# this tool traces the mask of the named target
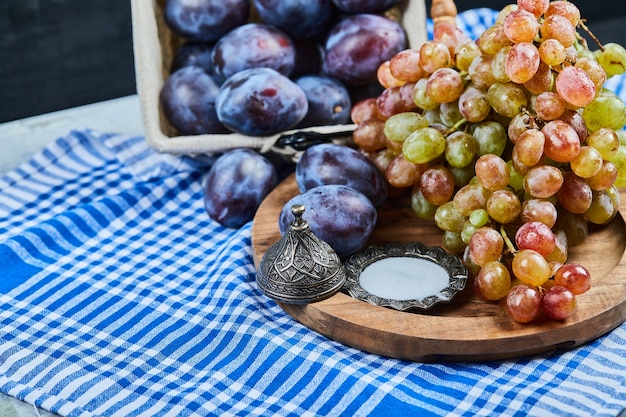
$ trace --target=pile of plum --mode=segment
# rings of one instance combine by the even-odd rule
[[[233,132],[249,136],[269,136],[289,129],[348,123],[352,103],[367,96],[375,96],[380,92],[376,74],[380,64],[408,46],[405,32],[398,22],[387,17],[383,14],[403,0],[253,0],[174,0],[166,0],[163,16],[169,29],[182,37],[184,41],[177,50],[160,95],[160,104],[168,122],[183,135],[211,134]]]

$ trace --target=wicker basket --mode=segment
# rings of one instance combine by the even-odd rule
[[[159,96],[162,85],[169,73],[169,67],[177,47],[182,43],[183,39],[168,29],[164,21],[163,12],[165,0],[131,0],[136,81],[145,131],[145,136],[149,145],[158,152],[189,155],[209,154],[241,147],[252,148],[264,152],[270,149],[280,135],[269,137],[252,137],[234,133],[224,134],[208,134],[189,136],[181,136],[167,121],[160,108]],[[395,11],[407,34],[409,46],[414,47],[423,43],[426,39],[426,14],[424,1],[406,0]],[[435,20],[456,15],[456,9],[452,0],[434,0],[431,13]],[[321,133],[352,132],[354,125],[336,125],[307,128],[306,130]]]

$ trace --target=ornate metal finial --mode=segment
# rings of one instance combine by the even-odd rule
[[[339,257],[329,244],[318,238],[310,229],[308,224],[302,217],[306,207],[302,205],[295,205],[290,207],[295,219],[280,240],[271,247],[262,258],[256,277],[257,283],[263,293],[274,300],[292,304],[304,304],[323,300],[333,295],[341,289],[345,280],[345,271]]]

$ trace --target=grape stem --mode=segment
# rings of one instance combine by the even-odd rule
[[[580,19],[579,22],[580,27],[595,41],[600,49],[600,50],[604,51],[604,47],[600,41],[591,31],[586,25],[585,23],[586,19]]]
[[[509,251],[514,255],[517,251],[511,240],[509,239],[508,234],[507,234],[503,224],[501,224],[500,227],[500,233],[503,238],[504,242],[506,245]]]
[[[454,132],[460,129],[460,127],[467,123],[467,119],[463,118],[462,118],[452,126],[449,130],[450,132]]]

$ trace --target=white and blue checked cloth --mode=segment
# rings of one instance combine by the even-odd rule
[[[61,415],[75,417],[100,416],[377,416],[501,415],[522,416],[617,416],[626,406],[626,324],[580,348],[513,360],[483,363],[410,363],[369,354],[331,341],[299,324],[257,289],[251,250],[251,223],[237,230],[224,228],[209,219],[203,207],[201,181],[209,162],[156,154],[148,148],[143,138],[76,130],[56,140],[31,160],[0,179],[0,391]],[[464,15],[468,33],[492,22],[493,13],[479,10]]]

